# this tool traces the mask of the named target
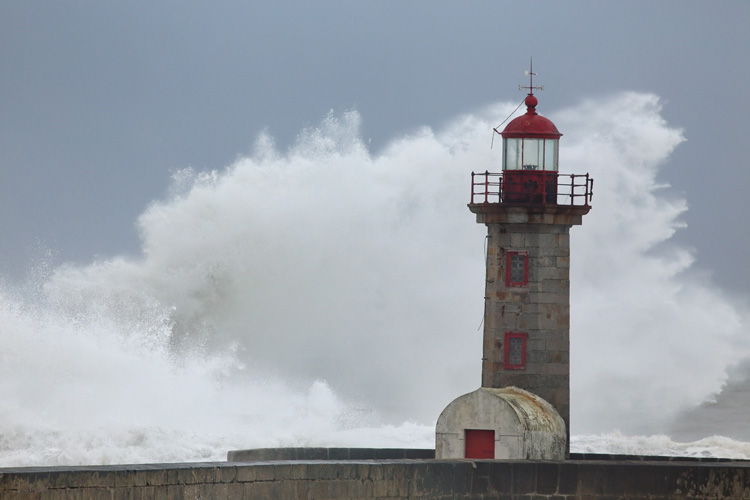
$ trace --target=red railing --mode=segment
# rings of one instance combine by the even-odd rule
[[[560,174],[556,172],[534,171],[507,171],[503,173],[491,173],[487,171],[483,173],[472,173],[471,204],[494,203],[525,205],[552,205],[589,206],[593,195],[593,180],[588,174]]]

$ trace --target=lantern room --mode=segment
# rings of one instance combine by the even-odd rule
[[[559,139],[562,135],[551,121],[536,112],[537,99],[533,94],[529,94],[524,101],[527,107],[527,113],[511,121],[501,134],[503,138],[503,171],[521,170],[542,171],[558,171],[558,161]]]
[[[559,139],[562,135],[551,121],[535,112],[539,100],[530,92],[525,101],[527,108],[526,114],[512,120],[500,134],[503,138],[503,197],[506,202],[555,204],[557,200]]]

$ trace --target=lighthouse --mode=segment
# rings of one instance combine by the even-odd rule
[[[569,448],[570,410],[570,231],[591,209],[593,181],[588,174],[564,173],[559,171],[559,142],[562,135],[552,121],[537,113],[538,101],[533,83],[532,71],[525,101],[526,112],[508,123],[503,131],[495,130],[502,138],[502,168],[500,172],[472,173],[469,210],[476,215],[476,221],[487,226],[481,388],[457,399],[440,415],[436,432],[437,456],[448,458],[541,458],[563,458]],[[530,415],[526,410],[516,412],[517,407],[542,409],[542,417]],[[539,453],[540,444],[547,450]]]

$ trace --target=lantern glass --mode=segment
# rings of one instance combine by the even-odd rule
[[[544,164],[544,170],[551,171],[558,171],[558,155],[559,139],[546,139],[545,142],[544,154],[545,159]]]
[[[544,143],[544,139],[523,139],[522,164],[523,170],[539,170],[543,169],[543,161],[544,157],[543,153]]]
[[[504,147],[504,163],[503,170],[517,170],[521,168],[522,139],[512,138],[503,139]]]
[[[558,171],[558,149],[559,141],[555,139],[519,138],[503,138],[504,148],[504,163],[503,170],[533,170]]]

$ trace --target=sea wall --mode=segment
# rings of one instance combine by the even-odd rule
[[[470,500],[501,499],[558,500],[629,499],[701,499],[750,498],[750,464],[734,462],[660,462],[601,460],[573,460],[557,462],[530,461],[401,460],[327,460],[239,463],[235,462],[145,465],[0,469],[0,500],[54,500],[63,499],[94,500],[157,499],[161,500],[240,499],[338,500],[347,499],[455,499]]]
[[[227,462],[251,462],[317,460],[387,460],[410,459],[435,459],[435,449],[387,448],[345,448],[301,447],[290,447],[288,448],[262,448],[228,451]]]

